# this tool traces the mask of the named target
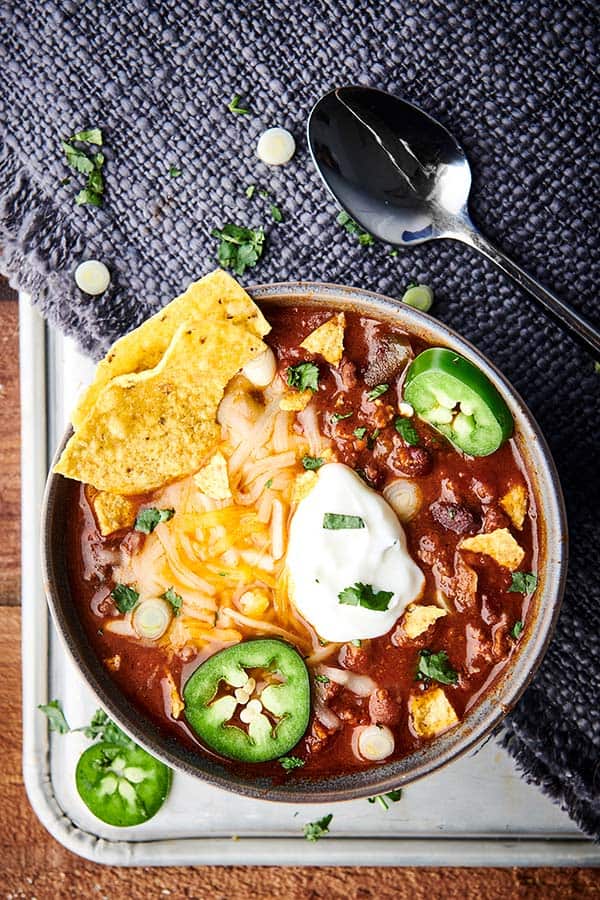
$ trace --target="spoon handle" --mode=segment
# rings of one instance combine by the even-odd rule
[[[476,249],[496,264],[498,268],[508,275],[521,287],[529,291],[536,301],[558,325],[592,353],[596,359],[600,361],[600,331],[530,276],[472,226],[454,235],[460,240]]]

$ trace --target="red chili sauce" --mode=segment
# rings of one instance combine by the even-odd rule
[[[415,355],[428,347],[423,340],[383,322],[347,312],[343,360],[336,369],[298,346],[311,331],[331,317],[331,310],[270,306],[266,312],[273,329],[265,339],[275,353],[281,374],[298,361],[317,361],[320,368],[319,388],[312,401],[317,405],[322,433],[330,438],[337,460],[361,472],[367,483],[380,491],[396,476],[417,478],[424,499],[419,512],[405,527],[410,553],[426,576],[425,602],[431,604],[436,590],[442,591],[455,609],[417,637],[409,640],[402,632],[401,621],[384,637],[345,645],[325,663],[371,676],[378,686],[377,698],[360,698],[335,683],[313,685],[342,724],[331,731],[313,716],[303,740],[289,753],[305,759],[304,767],[284,775],[277,762],[249,766],[224,760],[232,767],[288,778],[339,774],[376,765],[358,760],[352,751],[351,736],[354,727],[371,723],[375,706],[378,718],[392,729],[395,741],[394,759],[406,756],[424,744],[410,726],[407,708],[408,698],[429,685],[416,677],[419,650],[445,651],[459,681],[442,687],[460,720],[490,688],[511,657],[517,642],[510,632],[519,620],[528,628],[526,595],[510,591],[511,573],[486,555],[455,551],[465,536],[508,527],[526,554],[519,570],[536,572],[538,553],[535,498],[516,442],[511,439],[489,457],[471,458],[456,450],[439,432],[417,418],[411,419],[419,438],[418,446],[407,446],[395,428],[402,377],[387,368],[382,348],[390,339],[406,343]],[[123,541],[144,541],[143,535],[123,531],[101,538],[83,486],[74,482],[68,539],[70,580],[74,599],[90,641],[118,688],[166,733],[209,755],[186,723],[185,716],[173,719],[163,679],[166,665],[180,690],[204,656],[183,660],[155,647],[102,630],[105,617],[114,618],[116,610],[109,594],[114,585],[107,577],[112,554]],[[528,494],[528,512],[521,530],[515,529],[498,500],[514,484],[524,484]],[[459,556],[478,574],[477,594],[471,593],[468,572],[455,566]],[[366,400],[366,389],[387,381],[391,387],[375,401]],[[366,426],[365,438],[359,439],[352,432]],[[112,671],[111,660],[120,655],[119,669]]]

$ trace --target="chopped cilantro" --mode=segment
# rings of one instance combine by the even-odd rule
[[[241,99],[241,95],[235,94],[227,106],[228,110],[233,113],[241,115],[246,115],[250,114],[250,110],[247,108],[239,106],[239,103]]]
[[[118,610],[122,613],[126,613],[132,610],[136,605],[139,599],[139,593],[133,588],[124,584],[117,584],[111,592],[111,596],[114,600]]]
[[[329,677],[323,674],[318,673],[314,675],[314,680],[317,682],[325,684],[330,683],[330,681]]]
[[[315,842],[325,835],[329,833],[329,826],[333,818],[333,814],[328,814],[319,820],[305,824],[303,830],[305,839],[311,842]]]
[[[251,268],[255,266],[263,253],[265,237],[262,227],[253,229],[228,223],[221,229],[212,229],[211,236],[220,239],[218,250],[218,261],[225,268],[229,268],[239,275],[244,274],[246,268]]]
[[[53,699],[47,704],[42,704],[38,705],[38,709],[42,711],[47,716],[49,730],[61,734],[65,734],[69,732],[70,728],[65,717],[60,700]]]
[[[594,366],[594,370],[596,374],[600,374],[600,362],[596,361],[595,360]]]
[[[372,245],[375,242],[373,236],[367,232],[354,220],[345,211],[341,211],[338,215],[336,221],[350,234],[355,235],[362,246]]]
[[[273,479],[271,478],[270,478],[266,481],[265,486],[266,490],[267,489],[271,488],[273,483]]]
[[[323,521],[322,528],[329,530],[358,529],[365,528],[364,520],[359,516],[331,513],[326,512],[323,516]]]
[[[358,606],[375,611],[384,611],[388,609],[393,595],[393,591],[374,591],[372,585],[357,582],[352,586],[350,586],[341,591],[338,595],[339,602],[345,605]]]
[[[390,250],[388,255],[391,257],[395,257],[398,256],[399,252],[397,248],[394,248]]]
[[[103,710],[97,709],[92,718],[89,725],[75,730],[83,732],[86,737],[92,740],[99,739],[108,743],[115,744],[122,746],[132,746],[133,742],[109,717]]]
[[[397,417],[394,424],[396,430],[407,444],[415,446],[419,443],[419,438],[418,433],[409,419],[402,417]]]
[[[174,616],[179,616],[182,606],[183,600],[182,596],[175,592],[174,588],[171,587],[161,595],[162,599],[166,600],[171,604],[173,608]]]
[[[289,386],[296,388],[300,391],[308,389],[312,390],[313,392],[318,390],[319,368],[313,363],[300,363],[287,368],[287,382]]]
[[[101,146],[103,144],[102,131],[98,128],[92,128],[78,132],[68,139],[69,142],[76,141],[93,144]]]
[[[359,439],[362,440],[365,436],[367,431],[367,427],[361,426],[363,427],[358,427],[353,431],[353,435]]]
[[[150,507],[140,511],[137,515],[134,526],[134,530],[142,533],[149,534],[154,531],[157,525],[163,522],[169,521],[175,514],[175,509],[161,509]]]
[[[344,420],[349,418],[353,416],[353,411],[346,413],[332,413],[331,418],[332,422],[336,422]]]
[[[524,629],[524,625],[522,621],[517,620],[514,624],[510,632],[510,636],[514,639],[517,640],[520,636]]]
[[[65,141],[61,141],[61,145],[64,151],[68,165],[76,171],[85,174],[89,174],[94,171],[95,166],[93,160],[82,151],[74,147]]]
[[[385,393],[389,388],[389,384],[384,383],[376,386],[368,392],[367,397],[371,402],[376,399]]]
[[[284,770],[289,771],[301,767],[305,765],[305,761],[299,757],[293,756],[282,756],[278,761]]]
[[[305,470],[315,470],[320,468],[324,463],[324,459],[319,457],[304,456],[302,459],[302,464]]]
[[[389,808],[389,803],[386,801],[396,802],[400,800],[402,795],[402,789],[398,789],[387,793],[368,798],[368,802],[372,804],[377,802],[386,812]]]
[[[182,174],[182,170],[173,165],[171,165],[168,170],[168,173],[169,177],[174,178],[180,177]]]
[[[534,592],[537,586],[537,577],[534,573],[520,572],[513,572],[511,584],[507,591],[512,592],[517,592],[526,594],[530,594]]]
[[[252,199],[256,189],[256,185],[252,184],[251,184],[246,187],[245,192],[246,196],[248,199]]]
[[[98,207],[102,207],[102,195],[96,191],[88,188],[83,188],[76,196],[75,201],[77,205],[92,205]]]
[[[362,647],[362,641],[359,639],[353,639],[350,643],[354,646],[358,648]]]
[[[280,209],[277,205],[272,203],[270,206],[270,212],[273,220],[277,223],[281,223],[283,220],[283,216]]]
[[[65,141],[60,142],[66,158],[67,164],[76,171],[88,176],[85,187],[76,194],[75,201],[77,205],[93,205],[98,207],[102,206],[102,196],[104,189],[104,182],[101,172],[104,161],[104,154],[99,152],[90,157],[85,151],[73,146],[73,141],[78,141],[90,144],[102,145],[102,135],[100,129],[94,128],[76,133]]]
[[[374,447],[376,441],[380,434],[380,429],[376,428],[367,438],[367,448],[371,451]]]
[[[443,684],[456,684],[458,680],[458,675],[450,665],[446,651],[442,650],[437,653],[433,653],[428,650],[421,650],[419,655],[418,670],[418,675],[420,675]]]

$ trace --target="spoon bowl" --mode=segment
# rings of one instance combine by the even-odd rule
[[[448,130],[433,118],[412,104],[386,92],[363,86],[348,86],[335,89],[321,98],[313,108],[308,121],[308,141],[313,160],[326,186],[337,201],[356,222],[377,239],[396,246],[407,246],[442,238],[460,240],[482,253],[534,297],[537,302],[559,325],[600,359],[600,331],[526,273],[478,231],[469,217],[468,201],[471,184],[471,171],[465,152]]]

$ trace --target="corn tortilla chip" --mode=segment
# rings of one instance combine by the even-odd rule
[[[484,534],[479,534],[463,540],[459,546],[459,549],[487,555],[494,559],[498,564],[512,571],[518,568],[524,557],[524,552],[507,528],[503,528]]]
[[[227,321],[217,330],[212,320],[181,325],[163,357],[155,368],[114,378],[102,388],[91,412],[69,441],[55,469],[59,473],[92,485],[99,490],[128,495],[145,493],[173,480],[197,472],[219,440],[220,429],[216,421],[216,412],[228,382],[245,363],[266,348],[261,339],[242,325]]]
[[[279,404],[279,408],[284,411],[300,411],[304,410],[312,398],[313,394],[312,390],[306,390],[302,391],[289,391],[284,393],[281,398]]]
[[[345,316],[343,312],[334,316],[312,332],[301,342],[300,347],[311,353],[320,354],[327,362],[337,367],[342,359],[344,347]]]
[[[310,470],[297,475],[295,479],[292,491],[292,503],[298,503],[306,497],[307,497],[316,484],[318,479],[317,472]]]
[[[418,736],[432,737],[446,730],[458,722],[458,718],[454,709],[448,700],[442,688],[434,687],[421,694],[413,694],[409,701],[409,711],[412,728]]]
[[[528,500],[526,488],[521,484],[514,484],[500,500],[500,504],[509,517],[516,528],[520,530],[522,529],[528,506]]]
[[[75,430],[80,426],[91,411],[103,387],[113,378],[154,368],[159,362],[183,322],[211,321],[215,330],[224,322],[242,325],[255,336],[260,338],[270,331],[270,326],[250,297],[234,279],[222,270],[216,270],[190,285],[186,291],[133,331],[116,341],[104,359],[98,364],[94,380],[84,393],[72,415],[71,420]]]
[[[221,452],[217,452],[212,457],[206,466],[194,475],[194,481],[200,491],[210,498],[217,500],[226,500],[232,497],[229,481],[227,465],[227,461]]]
[[[404,631],[408,638],[414,639],[428,629],[437,619],[446,615],[446,611],[437,606],[430,606],[414,605],[410,604],[404,615],[402,625]]]
[[[137,504],[133,503],[128,497],[117,494],[98,491],[92,499],[92,504],[101,535],[106,536],[124,528],[130,528],[135,522],[137,510]]]

